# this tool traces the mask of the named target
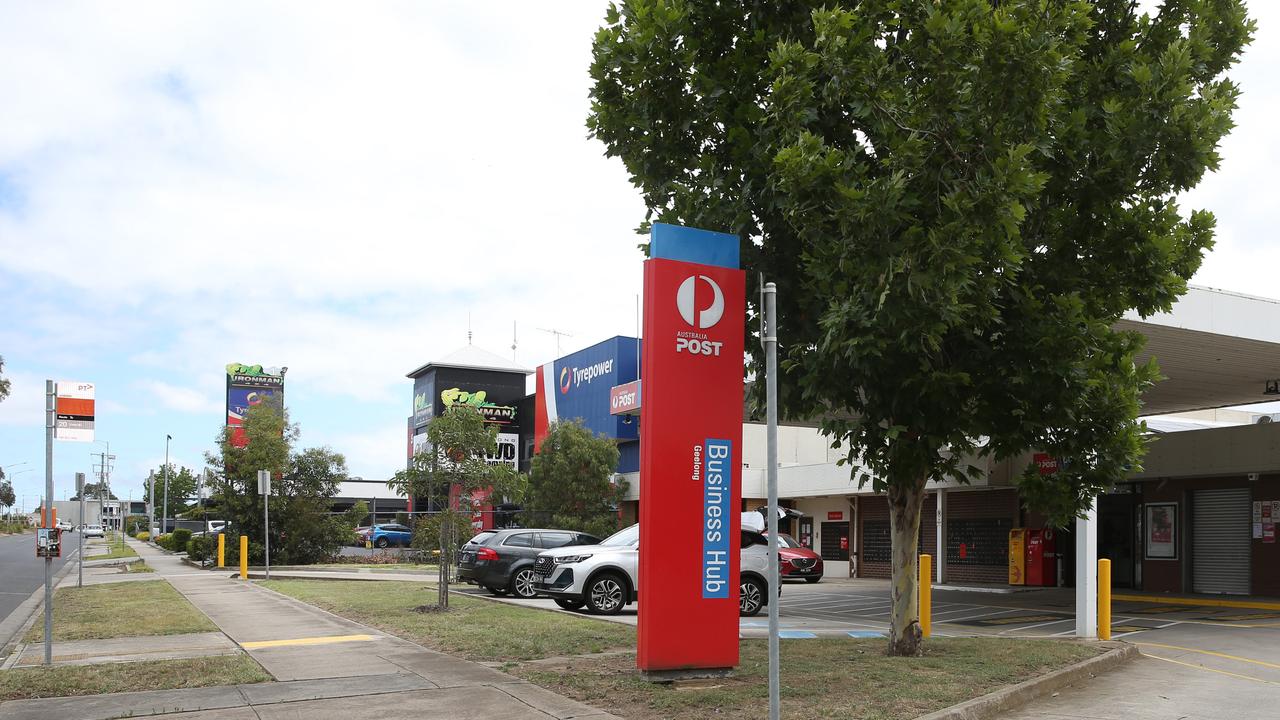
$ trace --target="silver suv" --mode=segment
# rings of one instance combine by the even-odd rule
[[[573,610],[585,607],[591,612],[601,614],[617,614],[626,605],[637,599],[639,528],[638,523],[616,533],[597,545],[555,548],[539,554],[534,565],[534,588],[538,593],[552,598],[561,608]],[[741,532],[740,575],[740,616],[755,616],[768,601],[767,584],[767,538],[748,529]]]

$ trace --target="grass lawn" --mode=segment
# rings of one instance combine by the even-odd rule
[[[406,572],[411,571],[415,573],[430,574],[437,574],[440,567],[436,564],[423,564],[407,563],[320,563],[306,567],[349,569],[368,569],[391,572]]]
[[[216,631],[216,626],[165,581],[93,585],[80,588],[71,587],[56,589],[53,600],[53,640],[76,640],[205,632]],[[37,642],[43,638],[43,623],[36,623],[26,635],[25,642]]]
[[[927,641],[925,658],[886,658],[883,639],[818,638],[781,642],[781,708],[783,717],[824,718],[860,718],[866,720],[906,720],[941,709],[1098,654],[1100,647],[1060,641],[995,638],[938,638]],[[702,720],[708,716],[754,717],[767,707],[767,640],[753,639],[740,641],[741,663],[733,678],[688,689],[649,683],[636,674],[634,654],[575,659],[553,664],[524,663],[504,670],[551,690],[633,720]]]
[[[112,543],[105,554],[90,555],[86,554],[85,559],[91,560],[130,558],[137,557],[137,553],[132,548],[127,545]]]
[[[260,583],[269,588],[350,619],[372,626],[433,649],[477,661],[517,661],[635,647],[635,630],[630,626],[509,605],[451,593],[449,613],[418,613],[411,608],[437,602],[437,589],[414,582],[382,581],[273,580]]]
[[[150,690],[175,689],[266,682],[272,679],[252,658],[245,655],[155,661],[13,669],[0,671],[0,701],[35,698],[89,695]]]
[[[759,717],[767,705],[767,640],[741,640],[741,663],[732,679],[676,687],[644,681],[635,669],[634,629],[630,626],[454,595],[449,614],[421,614],[410,608],[435,602],[435,589],[408,582],[281,580],[262,583],[274,590],[432,648],[474,660],[501,661],[506,672],[625,718],[644,720],[705,720],[708,716]],[[819,638],[782,642],[782,708],[784,717],[904,720],[932,712],[1102,653],[1100,646],[1063,641],[998,638],[937,638],[927,641],[924,658],[891,658],[884,656],[885,639]]]

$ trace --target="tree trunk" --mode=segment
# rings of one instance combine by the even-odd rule
[[[925,481],[921,479],[910,487],[901,487],[892,483],[888,489],[892,545],[891,628],[887,653],[892,656],[918,656],[921,652],[921,630],[919,622],[918,585],[918,540]]]
[[[447,512],[441,519],[439,528],[440,548],[440,553],[438,561],[439,575],[438,587],[439,591],[438,604],[442,610],[448,608],[448,580],[449,574],[447,549],[449,540],[448,538],[451,526]]]

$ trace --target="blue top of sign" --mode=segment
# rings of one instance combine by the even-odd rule
[[[651,227],[651,239],[649,247],[649,258],[660,258],[736,269],[740,268],[739,241],[738,235],[654,222]]]

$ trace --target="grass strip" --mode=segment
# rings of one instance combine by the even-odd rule
[[[137,553],[132,548],[127,545],[115,544],[110,544],[108,550],[105,554],[91,555],[86,555],[84,559],[91,560],[130,558],[137,557]]]
[[[885,656],[883,639],[820,638],[784,640],[781,646],[781,710],[784,717],[825,718],[861,718],[867,720],[908,720],[1092,657],[1103,651],[1099,646],[1062,641],[1001,638],[937,638],[926,641],[924,658],[893,658]],[[767,704],[767,640],[751,639],[740,642],[741,661],[733,678],[686,687],[656,684],[643,680],[635,670],[635,654],[580,658],[553,664],[521,664],[504,670],[559,693],[633,720],[703,720],[710,715],[753,717]]]
[[[412,608],[436,603],[436,589],[417,582],[300,580],[263,581],[264,586],[334,613],[413,641],[430,648],[476,661],[517,661],[635,647],[635,630],[630,626],[532,609],[468,597],[454,592],[450,597],[450,611],[446,613],[421,613]]]
[[[272,679],[248,654],[185,659],[120,663],[11,669],[0,671],[0,701],[39,698],[90,695],[151,690],[178,689],[266,682]]]
[[[55,592],[53,600],[53,639],[62,641],[140,636],[165,635],[217,631],[216,626],[165,581],[133,583],[116,583],[59,588]],[[37,642],[43,639],[43,623],[36,623],[26,635],[25,642]]]

